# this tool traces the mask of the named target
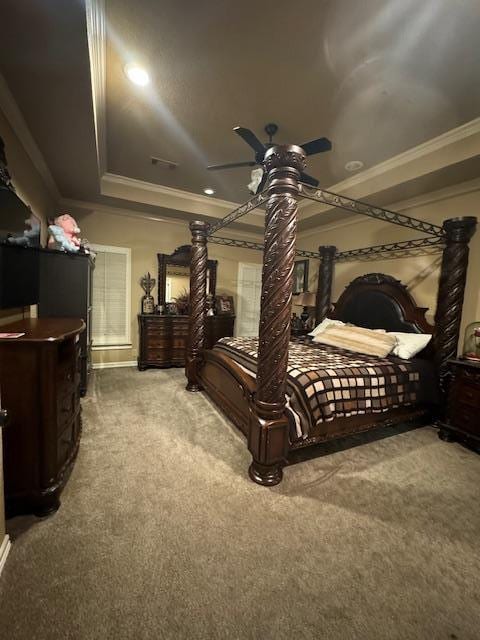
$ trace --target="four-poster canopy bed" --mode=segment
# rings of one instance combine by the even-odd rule
[[[268,177],[265,189],[213,226],[197,220],[189,225],[192,232],[189,342],[186,361],[187,390],[203,390],[246,436],[252,460],[249,470],[250,478],[261,485],[274,485],[281,481],[283,468],[292,452],[303,447],[378,427],[406,422],[421,423],[430,416],[435,398],[424,391],[439,387],[442,398],[448,385],[448,360],[456,356],[468,261],[468,243],[476,229],[476,217],[465,217],[446,220],[442,227],[303,184],[299,177],[305,166],[305,155],[301,147],[293,146],[274,146],[265,153],[264,164]],[[433,340],[417,360],[399,362],[377,359],[347,351],[331,353],[325,347],[315,350],[312,345],[291,343],[290,325],[294,260],[296,255],[321,259],[315,312],[317,323],[328,317],[365,328],[412,333],[433,333]],[[204,350],[205,336],[207,241],[262,250],[263,262],[261,304],[258,345],[247,338],[225,339],[211,350]],[[318,253],[296,250],[297,202],[299,196],[423,232],[426,238],[369,247],[341,253],[333,246],[321,246]],[[332,307],[331,293],[335,262],[379,256],[401,256],[443,250],[443,254],[434,327],[425,320],[425,308],[418,307],[404,285],[392,277],[381,274],[368,274],[355,279]],[[213,236],[215,232],[265,202],[266,207],[264,244]],[[336,414],[317,419],[326,406],[339,410]],[[375,389],[380,383],[387,391],[381,402]],[[362,386],[371,388],[366,401]],[[320,396],[328,400],[321,408]],[[325,371],[333,377],[325,380]],[[289,348],[293,363],[289,365]]]

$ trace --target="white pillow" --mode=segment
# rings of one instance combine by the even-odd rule
[[[325,318],[322,322],[315,327],[308,335],[310,336],[314,336],[324,332],[328,327],[333,326],[343,326],[346,324],[341,321],[327,318]]]
[[[408,359],[412,358],[425,348],[432,338],[432,334],[405,333],[401,332],[389,332],[389,334],[397,338],[397,343],[392,351],[392,355],[399,357],[403,359]]]
[[[381,357],[385,357],[391,353],[396,344],[397,340],[395,336],[387,333],[349,325],[343,326],[330,326],[323,332],[313,337],[313,342],[324,344],[348,350],[353,352]]]

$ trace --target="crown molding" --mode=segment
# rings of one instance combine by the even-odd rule
[[[175,225],[185,227],[186,221],[179,220],[174,218],[155,216],[133,209],[126,209],[105,204],[68,198],[61,198],[59,205],[60,208],[74,208],[93,213],[102,213],[110,215],[115,215],[156,222],[166,223]]]
[[[420,195],[412,198],[394,203],[389,208],[399,212],[427,205],[472,193],[480,190],[480,177],[474,179],[453,185],[425,194]]]
[[[35,168],[44,182],[52,198],[57,202],[60,198],[60,193],[44,158],[30,131],[26,122],[12,94],[4,77],[0,73],[0,107],[15,134],[20,142]]]
[[[413,209],[457,197],[478,191],[480,191],[480,178],[475,179],[447,187],[409,199],[401,201],[388,205],[388,209],[393,211],[400,212]],[[368,216],[353,215],[337,223],[330,223],[323,225],[319,223],[318,227],[299,232],[296,237],[299,239],[307,238],[322,232],[349,227],[353,225],[366,223],[375,220]]]
[[[125,200],[158,206],[199,215],[206,215],[217,218],[221,218],[239,206],[237,203],[219,199],[178,189],[106,172],[101,178],[100,187],[102,195],[121,198]],[[263,225],[264,212],[260,211],[253,211],[247,215],[261,216],[261,220],[255,221],[250,219],[250,224]]]
[[[139,219],[154,222],[166,223],[184,228],[188,228],[188,220],[181,220],[174,218],[150,215],[144,212],[105,204],[67,198],[60,198],[59,205],[60,208],[74,208],[93,213],[101,213],[126,217],[137,220]],[[259,229],[258,234],[253,232],[241,231],[235,229],[229,228],[228,235],[232,235],[236,238],[258,240],[259,235],[263,236],[263,229]]]
[[[375,180],[390,172],[403,168],[427,156],[443,150],[455,144],[480,135],[480,117],[479,117],[442,134],[387,160],[333,185],[329,186],[328,190],[341,194],[347,195],[349,191],[367,183],[371,180]],[[321,211],[326,211],[332,208],[328,205],[316,205],[310,201],[304,199],[299,205],[299,210],[310,208],[320,208],[320,211],[312,212],[311,215],[315,215]],[[460,160],[453,155],[445,166],[452,164]],[[470,150],[467,157],[472,157],[478,153],[478,148]],[[420,177],[417,171],[414,177]],[[356,196],[359,197],[368,197],[368,195]],[[400,182],[406,181],[404,176]],[[430,172],[426,170],[423,175]]]
[[[86,0],[86,12],[87,34],[90,63],[90,69],[95,132],[98,173],[100,178],[107,170],[107,144],[106,107],[106,27],[105,0]]]

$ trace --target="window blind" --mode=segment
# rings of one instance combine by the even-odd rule
[[[130,343],[130,249],[118,247],[110,247],[97,245],[92,247],[96,254],[95,267],[93,274],[92,309],[92,338],[94,346],[122,345]]]

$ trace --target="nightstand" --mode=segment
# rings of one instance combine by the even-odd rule
[[[450,360],[452,378],[447,403],[446,419],[439,423],[440,428],[439,437],[445,441],[462,440],[473,446],[476,450],[480,452],[480,362],[464,359]]]

